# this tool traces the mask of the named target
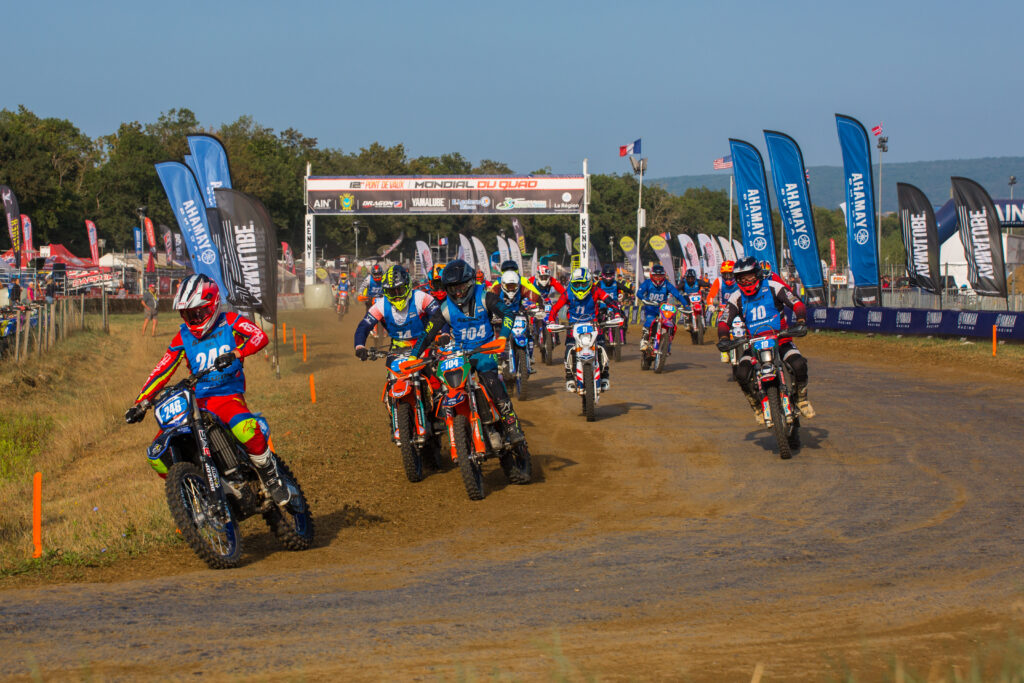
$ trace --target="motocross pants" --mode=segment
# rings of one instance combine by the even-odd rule
[[[200,408],[215,414],[219,419],[227,425],[233,434],[251,455],[260,455],[267,451],[268,445],[265,437],[255,417],[249,410],[242,394],[236,394],[225,396],[211,396],[197,399]]]

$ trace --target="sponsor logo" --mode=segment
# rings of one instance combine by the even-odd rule
[[[340,195],[339,199],[340,201],[340,207],[342,211],[352,211],[355,206],[355,200],[354,195],[349,193],[345,193]]]
[[[936,328],[940,326],[942,321],[942,312],[935,311],[937,312],[928,312],[926,318],[926,327],[931,328]]]
[[[861,228],[855,232],[854,237],[856,243],[863,246],[868,242],[870,235],[867,229]]]
[[[813,315],[815,321],[827,321],[827,309],[815,309]]]
[[[553,210],[560,211],[565,211],[574,213],[579,212],[580,208],[580,204],[578,203],[554,202],[551,207]]]
[[[1015,327],[1018,316],[1013,314],[999,314],[996,318],[996,324],[999,329],[1008,331],[1012,331]]]
[[[217,259],[215,252],[212,250],[208,249],[201,252],[200,257],[200,261],[207,265],[212,265]]]
[[[666,243],[664,239],[659,235],[655,235],[650,238],[650,246],[656,250],[661,250],[666,248]]]
[[[499,211],[507,211],[517,209],[542,209],[547,208],[547,200],[532,200],[520,197],[518,198],[505,197],[495,208]]]
[[[566,203],[568,203],[571,201],[572,197],[571,193],[567,192],[564,192],[561,197],[562,201]]]
[[[851,325],[854,318],[854,312],[851,310],[840,310],[838,318],[838,324]]]
[[[491,206],[491,200],[489,196],[484,196],[477,199],[451,199],[451,205],[463,211],[474,211],[480,208],[487,208]]]
[[[759,236],[753,239],[752,245],[756,251],[762,251],[766,249],[767,245],[767,240],[763,237]]]
[[[958,329],[972,329],[977,325],[979,314],[972,312],[962,312],[958,314],[957,323]]]
[[[334,208],[335,200],[333,199],[315,199],[313,202],[313,210],[330,210]]]
[[[443,197],[412,197],[410,200],[410,210],[425,210],[442,211],[446,209],[446,199]]]
[[[383,209],[402,208],[403,202],[400,200],[363,200],[361,205],[363,209]]]
[[[424,181],[417,181],[413,182],[413,189],[474,189],[473,184],[469,181],[462,180],[458,181],[443,181],[428,180]]]
[[[898,311],[896,318],[896,328],[909,328],[912,323],[912,313],[908,311]]]
[[[867,322],[868,326],[880,327],[882,323],[883,319],[883,315],[881,311],[869,311],[867,317]]]
[[[804,250],[808,249],[811,245],[811,241],[808,235],[802,234],[797,237],[796,242],[797,247]]]

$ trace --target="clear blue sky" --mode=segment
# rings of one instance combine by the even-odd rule
[[[617,156],[617,147],[641,136],[651,177],[710,172],[713,158],[726,154],[728,137],[746,138],[764,149],[762,128],[785,131],[801,142],[807,165],[841,165],[833,113],[852,114],[869,127],[883,120],[892,162],[1024,154],[1024,84],[1020,35],[1024,22],[1024,2],[737,1],[683,2],[494,2],[340,2],[76,2],[8,2],[3,12],[6,109],[22,104],[40,115],[68,118],[91,136],[113,132],[122,121],[153,121],[168,108],[191,107],[203,124],[216,126],[246,114],[277,130],[292,127],[330,147],[353,151],[374,141],[405,144],[410,156],[459,152],[474,162],[487,157],[505,162],[519,173],[549,165],[555,172],[577,172],[586,156],[592,172],[624,172],[629,164]]]

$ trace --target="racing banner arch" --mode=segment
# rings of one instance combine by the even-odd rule
[[[304,191],[306,208],[305,253],[305,284],[314,284],[315,217],[326,215],[376,215],[399,216],[446,215],[520,215],[524,214],[545,215],[557,214],[578,215],[586,212],[586,174],[569,175],[465,176],[304,176]]]

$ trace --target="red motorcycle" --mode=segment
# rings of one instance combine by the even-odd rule
[[[683,310],[684,322],[690,334],[693,345],[702,345],[706,328],[704,306],[702,296],[698,293],[686,294],[690,303],[690,311]]]
[[[677,308],[674,304],[640,301],[643,306],[659,306],[659,314],[651,328],[647,344],[641,348],[641,370],[653,369],[656,374],[663,372],[666,360],[671,350],[671,345],[676,329],[676,318]]]

